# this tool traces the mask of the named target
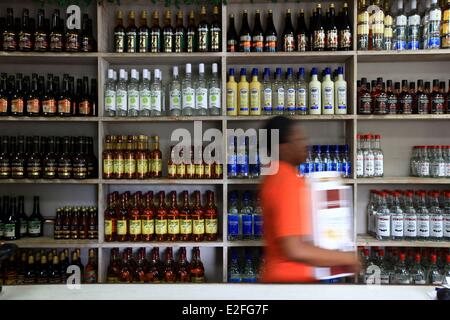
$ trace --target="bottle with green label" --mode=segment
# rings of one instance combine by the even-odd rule
[[[127,92],[127,73],[124,69],[120,69],[119,72],[119,80],[117,84],[116,99],[116,115],[119,116],[123,117],[127,116],[128,110],[127,105],[128,101]]]
[[[173,67],[172,79],[169,85],[169,115],[172,116],[180,116],[181,112],[181,83],[179,77],[179,71],[177,66]]]
[[[247,80],[247,73],[246,68],[241,68],[240,75],[240,81],[238,84],[238,100],[237,98],[238,104],[238,115],[241,116],[249,115],[249,84]]]
[[[199,65],[199,75],[196,84],[195,94],[196,100],[195,107],[196,115],[200,116],[204,116],[207,115],[208,101],[208,87],[206,82],[205,73],[205,66],[202,62]]]
[[[16,207],[16,199],[12,198],[8,206],[3,206],[6,208],[6,212],[4,212],[4,216],[3,235],[3,240],[10,240],[8,241],[20,239],[20,221],[16,213],[17,212]]]
[[[133,117],[135,117],[139,115],[139,81],[139,74],[136,69],[132,69],[131,71],[131,75],[130,80],[128,83],[127,89],[128,103],[128,116]]]
[[[237,116],[237,83],[235,80],[235,72],[234,68],[230,68],[229,71],[229,78],[226,87],[226,95],[227,93],[226,101],[227,115],[230,116]]]
[[[114,117],[116,114],[116,82],[114,78],[114,70],[110,69],[108,69],[107,79],[105,83],[105,97],[104,95],[105,103],[104,101],[105,107],[105,116]]]
[[[142,74],[142,80],[139,84],[139,103],[140,107],[139,114],[141,116],[145,116],[147,117],[151,115],[151,101],[150,80],[151,78],[150,73],[148,69],[143,69]]]
[[[43,235],[43,231],[44,219],[41,214],[40,212],[39,201],[39,196],[34,196],[33,212],[31,216],[29,217],[28,222],[28,236],[31,237],[42,237]]]
[[[213,116],[217,116],[221,114],[221,89],[220,82],[218,74],[218,64],[213,62],[212,67],[212,75],[210,79],[209,80],[209,88],[208,92],[209,98],[208,97],[209,109],[209,115]]]
[[[252,73],[252,80],[249,85],[250,91],[250,115],[254,115],[257,116],[261,115],[261,84],[258,79],[258,70],[257,68],[253,68]]]
[[[192,65],[190,64],[186,64],[185,77],[182,82],[182,115],[185,116],[192,116],[194,112],[195,104],[195,90],[192,82]]]
[[[155,69],[154,74],[154,79],[151,85],[151,116],[159,116],[163,115],[163,106],[162,79],[161,70],[157,69]]]

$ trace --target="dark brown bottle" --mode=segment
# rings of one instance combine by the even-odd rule
[[[174,52],[178,53],[183,52],[185,52],[186,48],[186,31],[184,27],[183,18],[183,12],[184,11],[180,10],[177,12],[176,21],[176,25],[174,33]]]
[[[326,49],[329,51],[336,51],[338,48],[338,30],[336,20],[336,15],[335,8],[333,3],[331,3],[330,6],[328,14],[328,18],[326,32]]]
[[[309,37],[310,39],[309,31],[306,25],[305,18],[305,14],[303,9],[300,9],[300,11],[297,18],[297,31],[296,33],[297,37],[296,41],[297,47],[297,51],[301,52],[305,52],[309,50]]]
[[[31,83],[31,87],[29,93],[26,98],[26,115],[29,116],[39,116],[41,113],[41,105],[39,88],[38,83],[38,79],[37,74],[33,74],[32,77]]]
[[[49,282],[49,278],[48,267],[47,259],[46,255],[42,255],[40,259],[39,272],[37,278],[37,283],[40,284],[45,284]]]
[[[63,209],[59,208],[58,208],[56,212],[56,215],[54,227],[54,238],[55,240],[59,240],[63,238],[62,235],[63,217],[64,214]]]
[[[3,41],[3,50],[6,51],[13,51],[17,50],[17,36],[16,31],[14,25],[14,20],[13,9],[8,7],[7,11],[6,26],[3,32],[2,43]]]
[[[27,52],[32,50],[33,49],[32,40],[32,35],[30,25],[29,14],[29,10],[27,9],[23,9],[22,17],[22,21],[21,28],[18,35],[19,50],[21,51],[25,51]]]
[[[142,193],[140,192],[136,192],[133,197],[133,200],[129,212],[129,225],[128,227],[129,241],[133,242],[137,242],[141,241],[142,231],[141,211],[141,207]]]
[[[73,109],[73,115],[80,115],[79,107],[83,94],[82,95],[83,87],[83,80],[79,78],[76,82],[76,94],[74,99],[75,101],[75,106]]]
[[[387,83],[387,112],[390,114],[396,114],[398,109],[398,97],[397,92],[398,91],[394,90],[392,80],[388,80]],[[398,85],[398,90],[400,87],[398,83]]]
[[[230,14],[229,19],[227,34],[227,51],[230,52],[237,52],[239,48],[239,44],[237,32],[235,26],[235,18],[234,14]]]
[[[25,139],[23,136],[19,136],[17,140],[13,137],[10,140],[11,146],[14,148],[10,148],[11,154],[10,158],[11,174],[11,178],[16,179],[25,178]]]
[[[154,214],[153,197],[153,193],[154,192],[150,191],[145,194],[145,205],[142,209],[141,211],[142,231],[142,241],[146,241],[147,242],[153,240],[154,236]]]
[[[78,107],[78,115],[81,116],[91,116],[92,114],[92,100],[89,91],[89,84],[88,77],[83,77],[81,98],[79,98]]]
[[[75,153],[72,159],[72,175],[74,179],[86,179],[88,174],[87,162],[85,156],[86,152],[85,147],[86,146],[85,139],[84,137],[78,137],[77,140],[75,148]]]
[[[61,116],[71,116],[73,112],[72,109],[73,104],[72,103],[72,96],[70,95],[69,84],[69,78],[68,76],[64,76],[63,81],[63,88],[61,94],[58,98],[57,104],[58,106],[58,115]]]
[[[58,162],[57,177],[60,179],[70,179],[72,176],[72,161],[70,151],[70,138],[68,137],[63,137],[62,142],[62,149],[57,161]]]
[[[362,78],[361,81],[361,87],[359,92],[358,107],[358,113],[364,115],[372,114],[372,98],[370,92],[370,84],[368,83],[366,78]]]
[[[171,11],[167,10],[165,13],[163,30],[162,33],[163,42],[162,40],[163,46],[163,52],[168,53],[174,52],[173,51],[173,38],[174,32],[171,23]]]
[[[207,21],[206,16],[206,7],[202,5],[200,12],[200,20],[197,29],[197,37],[198,41],[197,46],[197,51],[200,52],[206,52],[209,50],[211,41],[210,36],[210,28]]]
[[[149,52],[150,45],[149,44],[150,30],[148,26],[148,20],[147,22],[148,17],[147,10],[143,10],[141,13],[140,24],[139,31],[138,29],[139,47],[139,51],[140,53],[144,53]]]
[[[313,36],[312,47],[313,51],[324,51],[326,46],[326,35],[324,27],[322,20],[322,9],[321,4],[317,4],[314,21],[314,25],[312,29],[312,38]]]
[[[444,105],[445,101],[444,94],[440,91],[440,87],[439,80],[433,80],[433,89],[431,93],[431,114],[443,114],[444,112]]]
[[[4,208],[7,208],[4,213],[3,228],[3,240],[11,241],[20,239],[20,221],[16,213],[17,209],[16,202],[16,198],[11,198],[9,205],[4,204]]]
[[[65,51],[70,52],[76,52],[80,51],[81,41],[80,42],[81,39],[80,30],[75,28],[75,26],[71,29],[68,28],[65,34]],[[70,15],[71,14],[68,14],[68,19]]]
[[[126,40],[127,38],[126,45],[126,52],[131,53],[136,53],[137,51],[137,28],[135,24],[135,12],[136,11],[132,10],[129,12],[128,19],[128,26],[126,30]]]
[[[377,92],[374,103],[374,114],[383,115],[388,113],[387,102],[387,94],[385,90],[385,86],[382,78],[378,78],[377,83]]]
[[[7,82],[6,73],[2,73],[0,80],[0,116],[6,116],[10,115],[10,103],[9,96],[7,88]]]
[[[252,37],[251,32],[248,21],[248,12],[249,11],[245,10],[243,11],[241,27],[239,34],[239,51],[242,52],[251,52],[252,44]]]
[[[91,209],[90,207],[88,214],[87,233],[87,237],[89,240],[98,239],[98,211],[96,207],[92,207]]]
[[[9,148],[9,137],[7,136],[2,136],[0,142],[0,179],[7,179],[11,177],[10,157]]]
[[[198,242],[203,241],[205,236],[205,229],[204,210],[201,205],[201,196],[200,191],[194,191],[194,203],[192,207],[191,215],[193,224],[193,231],[192,240]]]
[[[79,229],[80,217],[81,211],[80,213],[80,208],[74,208],[71,210],[70,221],[70,238],[74,240],[78,239],[79,237]]]
[[[42,156],[40,152],[40,140],[38,136],[34,136],[32,140],[32,147],[31,152],[28,156],[26,163],[26,174],[27,178],[33,179],[37,179],[41,177],[42,175],[42,162],[41,160]]]
[[[57,255],[54,255],[52,261],[53,259],[51,266],[49,267],[49,271],[48,276],[50,285],[51,284],[58,284],[62,283],[61,267],[60,266],[59,259]]]
[[[348,4],[344,2],[344,7],[343,7],[340,19],[341,20],[339,28],[339,50],[347,51],[352,50],[353,43],[352,30],[352,23],[350,22],[350,18]]]
[[[70,208],[68,207],[66,207],[63,212],[62,215],[62,228],[61,235],[62,239],[70,239],[71,235],[71,217],[72,213]]]
[[[186,252],[186,248],[184,247],[180,247],[179,252],[179,259],[177,265],[177,274],[176,281],[179,282],[190,282],[190,272],[189,263],[187,259]]]
[[[196,51],[197,47],[198,40],[196,27],[195,22],[195,14],[193,9],[189,13],[187,30],[186,31],[186,50],[188,53],[192,53]]]
[[[409,85],[409,92],[412,98],[412,113],[417,114],[417,100],[416,91],[415,82],[410,82]]]
[[[98,173],[97,164],[98,162],[94,152],[94,142],[92,137],[86,137],[86,145],[85,149],[86,153],[85,155],[87,164],[88,176],[88,178],[96,178],[98,177]]]
[[[95,39],[93,35],[93,23],[92,19],[88,18],[88,14],[84,14],[83,17],[82,33],[81,40],[81,44],[80,51],[83,52],[93,52],[97,50],[97,44]]]
[[[158,53],[161,52],[161,46],[162,48],[161,41],[162,37],[161,30],[159,23],[159,12],[155,10],[152,15],[152,24],[150,32],[150,52],[154,53]]]
[[[190,265],[191,278],[191,282],[196,283],[204,283],[205,281],[205,272],[203,264],[200,257],[200,251],[199,247],[194,247],[193,250],[193,254],[192,259]]]
[[[51,31],[49,37],[49,50],[53,52],[59,52],[63,51],[64,47],[63,36],[63,32],[61,23],[60,18],[60,11],[56,8],[52,16],[52,20]]]
[[[33,35],[34,41],[33,51],[43,52],[48,50],[48,34],[45,27],[45,13],[43,9],[39,9],[38,12],[38,22],[36,30]]]
[[[40,213],[39,198],[38,196],[34,196],[33,212],[32,214],[28,219],[28,237],[42,237],[43,235],[44,219]]]
[[[57,113],[57,103],[56,98],[54,95],[53,79],[53,75],[50,73],[47,77],[47,87],[44,95],[42,98],[42,107],[43,115],[46,116],[55,116]]]
[[[417,113],[420,114],[429,114],[430,110],[430,97],[429,95],[424,88],[424,81],[420,79],[419,81],[418,79],[418,88],[416,96],[417,98]]]
[[[23,116],[24,114],[24,106],[25,104],[22,86],[22,79],[18,77],[17,78],[15,82],[15,89],[13,94],[12,94],[10,99],[11,103],[11,115],[16,116]]]
[[[79,218],[78,233],[79,240],[80,239],[87,239],[88,229],[89,225],[89,218],[87,209],[83,207],[81,210]]]
[[[126,51],[126,40],[125,29],[123,25],[123,14],[121,10],[119,10],[118,12],[117,10],[116,21],[116,25],[114,29],[114,52],[119,53],[127,52]]]
[[[25,212],[24,205],[24,196],[19,196],[18,199],[17,215],[19,220],[20,220],[20,237],[24,237],[27,235],[28,231],[28,218]]]
[[[25,271],[24,284],[26,285],[35,284],[36,282],[37,275],[36,274],[36,270],[34,257],[33,255],[29,255],[28,258],[28,262],[26,266]]]
[[[42,164],[43,170],[42,174],[43,178],[48,179],[52,179],[56,178],[58,165],[57,160],[57,156],[55,150],[55,137],[49,137],[46,139],[41,137],[41,147],[43,151]]]
[[[220,52],[221,50],[222,34],[219,15],[219,7],[214,5],[213,10],[212,21],[210,29],[210,33],[209,50],[211,52]],[[261,27],[261,31],[262,33],[262,29]]]
[[[173,251],[172,247],[168,247],[166,250],[166,260],[164,264],[163,277],[164,282],[169,283],[175,283],[177,274],[176,270],[176,266],[175,262],[173,258]]]
[[[402,114],[412,114],[412,112],[413,98],[408,89],[408,81],[406,80],[402,80],[402,92],[400,93],[399,100],[400,104],[399,105],[399,112]]]
[[[292,25],[291,12],[289,8],[286,13],[285,20],[285,25],[283,33],[283,51],[286,52],[291,52],[295,51],[295,42],[294,29]]]

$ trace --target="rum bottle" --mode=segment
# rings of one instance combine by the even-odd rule
[[[444,105],[445,101],[444,94],[440,91],[440,87],[439,80],[434,79],[436,80],[433,80],[433,88],[431,94],[431,114],[443,114],[444,112]]]
[[[104,218],[104,227],[105,233],[104,238],[106,242],[116,241],[117,237],[117,215],[116,210],[115,197],[113,193],[109,193],[107,197],[107,207],[105,211]]]
[[[36,30],[33,35],[34,41],[33,51],[44,52],[48,50],[48,35],[45,28],[45,14],[43,9],[39,9],[38,12],[38,22]]]
[[[60,19],[60,11],[56,8],[52,16],[52,28],[49,36],[50,42],[49,46],[49,50],[53,52],[59,52],[63,51],[64,46],[63,43],[63,34],[62,25]]]
[[[235,26],[235,18],[234,14],[230,14],[229,19],[229,24],[227,32],[227,52],[237,52],[239,49],[239,44],[238,37]]]
[[[53,79],[53,75],[49,74],[47,77],[47,85],[45,93],[42,98],[42,108],[43,116],[55,116],[57,113],[57,109],[56,98],[54,95]]]
[[[362,50],[365,51],[369,49],[369,14],[367,8],[366,0],[361,0],[359,3],[358,11],[357,26],[357,32],[358,50]]]
[[[116,25],[114,29],[114,51],[117,53],[124,53],[126,50],[126,40],[125,29],[123,25],[123,14],[121,10],[118,10],[116,16]]]
[[[213,16],[211,25],[210,30],[210,36],[209,51],[212,52],[220,52],[221,50],[222,33],[220,24],[219,11],[219,7],[214,5],[213,10]]]
[[[186,38],[186,32],[184,27],[183,18],[183,12],[184,11],[180,10],[177,12],[176,21],[176,25],[174,33],[174,52],[178,53],[185,52],[186,48],[185,44]]]
[[[125,194],[122,194],[120,199],[121,205],[120,209],[118,210],[117,223],[117,240],[120,242],[124,242],[128,241],[128,229],[129,219],[128,206],[127,199]]]
[[[203,264],[200,257],[200,251],[199,247],[194,247],[193,250],[193,256],[190,264],[191,282],[196,283],[204,283],[205,281],[205,272]]]
[[[93,24],[92,19],[89,19],[87,14],[84,14],[83,17],[82,31],[80,43],[80,51],[83,52],[91,52],[96,51],[97,46],[93,34]]]
[[[274,25],[273,18],[273,12],[272,10],[268,10],[268,14],[265,33],[264,36],[264,41],[265,51],[268,52],[277,52],[278,48],[278,42],[277,33]]]
[[[136,53],[137,51],[137,28],[135,24],[135,11],[131,10],[128,15],[128,26],[126,30],[126,52],[131,53]]]
[[[139,179],[144,179],[148,177],[149,173],[149,155],[147,151],[147,136],[141,135],[138,138],[137,149],[135,153],[136,169],[136,178]]]
[[[191,213],[191,209],[189,203],[189,195],[188,191],[183,191],[182,195],[183,201],[183,203],[180,209],[179,215],[180,221],[180,240],[183,241],[190,241],[192,234],[193,229]]]
[[[36,179],[40,178],[42,174],[42,163],[41,161],[42,155],[40,152],[40,143],[38,135],[33,137],[32,148],[31,152],[28,156],[26,162],[26,174],[27,178]]]
[[[85,268],[84,273],[84,283],[97,283],[98,276],[97,275],[97,269],[98,271],[97,263],[97,259],[95,255],[95,249],[89,249],[88,258],[88,263]]]
[[[131,208],[130,209],[129,224],[129,228],[128,232],[129,236],[129,241],[133,242],[137,242],[141,241],[142,229],[141,212],[140,208],[141,204],[140,204],[142,196],[141,192],[136,192],[134,195],[134,200]]]
[[[32,36],[30,27],[29,14],[29,10],[27,9],[23,9],[22,17],[22,21],[21,28],[18,35],[18,44],[19,51],[24,51],[28,52],[32,50],[33,49],[32,40]]]
[[[406,80],[402,80],[402,92],[400,93],[399,100],[400,103],[399,108],[399,112],[403,114],[412,114],[413,101],[413,97],[410,93],[408,89],[408,81]]]
[[[11,174],[10,158],[9,141],[9,137],[7,136],[3,136],[1,137],[0,146],[0,179],[6,179],[10,178]]]
[[[57,101],[58,111],[58,115],[61,116],[71,116],[73,113],[72,108],[73,104],[72,97],[70,94],[69,85],[69,77],[64,77],[63,80],[63,89],[61,94]],[[37,87],[37,82],[36,85]]]
[[[145,207],[143,208],[141,212],[142,234],[142,241],[144,241],[148,242],[153,240],[155,231],[154,218],[153,194],[153,193],[154,192],[150,191],[145,194]]]
[[[65,50],[69,52],[75,52],[80,51],[81,43],[81,37],[80,30],[74,28],[72,29],[67,29],[67,31],[65,35]],[[69,19],[70,15],[68,15]]]
[[[366,78],[362,78],[361,83],[361,89],[360,89],[358,102],[359,106],[358,105],[359,114],[364,114],[369,115],[367,114],[372,114],[372,98],[370,92],[370,84],[368,83]]]
[[[55,137],[49,137],[45,140],[41,139],[41,147],[43,151],[44,149],[44,154],[42,158],[43,174],[43,178],[48,179],[52,179],[56,178],[58,169],[58,165],[55,147]]]
[[[177,202],[177,195],[175,191],[172,191],[169,196],[170,196],[170,204],[168,210],[167,216],[168,228],[168,240],[171,241],[178,241],[180,236],[180,220],[178,207]]]
[[[174,31],[171,24],[171,12],[172,11],[168,10],[165,13],[164,23],[163,32],[162,30],[163,42],[162,40],[163,46],[163,52],[168,53],[174,52],[173,51],[173,41]]]
[[[251,50],[252,44],[252,40],[251,31],[248,22],[248,12],[249,11],[245,10],[243,11],[242,22],[241,27],[239,35],[239,51],[242,52],[250,52]]]
[[[133,148],[133,136],[128,136],[124,154],[124,178],[127,179],[134,179],[136,176],[136,163],[135,156]]]
[[[179,282],[190,282],[190,270],[189,263],[187,260],[186,252],[186,248],[184,247],[180,247],[179,252],[179,258],[176,269],[177,270],[176,281]]]
[[[6,51],[16,51],[17,49],[17,37],[16,32],[14,26],[14,20],[13,9],[11,8],[7,8],[7,11],[6,26],[3,32],[2,42],[3,44],[3,50]]]
[[[390,114],[396,114],[398,109],[398,96],[393,86],[392,80],[388,80],[387,83],[387,93],[386,91],[387,99],[387,112]]]
[[[326,36],[324,27],[322,21],[322,11],[321,4],[317,4],[315,22],[313,32],[313,44],[312,42],[313,51],[323,51],[325,50],[326,40]]]
[[[122,140],[122,136],[118,136],[116,141],[116,145],[114,154],[113,165],[113,177],[116,179],[124,179],[125,162],[123,150],[124,141]]]
[[[291,14],[291,10],[289,9],[288,9],[285,16],[285,25],[283,33],[283,51],[286,52],[293,52],[295,49],[295,43],[294,30],[292,24]]]
[[[200,242],[204,240],[205,234],[205,223],[204,210],[201,205],[201,196],[200,191],[195,191],[194,194],[194,203],[192,207],[192,211],[191,215],[193,224],[193,230],[192,241]]]
[[[159,202],[158,207],[156,211],[155,221],[155,225],[156,241],[166,241],[168,237],[167,232],[168,234],[168,228],[167,209],[165,203],[165,195],[164,191],[160,191],[159,194]]]
[[[23,136],[19,136],[17,141],[15,137],[11,137],[10,142],[12,147],[10,150],[11,154],[10,159],[11,174],[11,178],[16,179],[24,178],[26,170],[25,169],[25,156],[26,158],[25,149],[25,142]]]
[[[195,23],[195,17],[194,10],[191,10],[189,13],[188,25],[186,33],[186,50],[188,53],[192,53],[196,51],[198,41],[197,36],[197,29]]]
[[[163,281],[167,283],[175,283],[177,274],[176,271],[176,265],[173,258],[173,252],[172,247],[168,247],[166,250],[166,262],[164,263],[163,270]]]
[[[23,116],[24,114],[24,104],[25,104],[22,86],[22,79],[18,77],[15,82],[15,90],[10,99],[11,103],[11,115],[16,116]]]
[[[205,240],[210,241],[216,241],[217,239],[218,231],[218,227],[217,208],[214,201],[214,192],[212,191],[207,191],[207,204],[205,208]]]
[[[6,74],[2,74],[2,76],[0,80],[0,116],[6,116],[10,114],[9,95],[8,95]]]
[[[200,52],[207,52],[210,47],[210,43],[211,43],[209,26],[206,19],[206,7],[202,5],[200,15],[200,21],[197,28],[197,34],[198,42],[197,51]]]
[[[430,98],[429,94],[425,91],[424,86],[424,82],[422,79],[418,80],[418,87],[416,95],[417,103],[417,113],[420,114],[428,114],[430,109]]]
[[[144,53],[149,52],[149,48],[150,48],[149,44],[149,40],[150,30],[147,24],[147,19],[148,13],[147,15],[147,10],[143,10],[141,13],[140,24],[139,31],[138,29],[139,47],[139,51],[140,53]]]
[[[153,139],[153,148],[151,152],[151,158],[150,156],[151,162],[151,170],[150,168],[151,177],[155,178],[159,178],[162,177],[162,154],[159,148],[159,136],[154,136]]]

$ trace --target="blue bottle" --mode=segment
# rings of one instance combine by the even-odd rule
[[[245,254],[245,263],[242,278],[242,282],[248,283],[252,283],[256,282],[256,273],[254,265],[253,256],[250,250],[247,247]]]
[[[260,166],[259,149],[256,136],[252,136],[249,140],[250,141],[248,154],[249,158],[249,177],[252,178],[258,178],[260,175]]]
[[[314,172],[323,172],[324,170],[324,164],[322,160],[321,151],[321,146],[319,145],[314,145],[313,148],[313,154],[314,168]]]
[[[333,165],[330,152],[330,146],[328,145],[323,145],[321,148],[322,153],[321,153],[323,165],[324,165],[324,171],[333,171]]]
[[[229,267],[228,272],[228,282],[233,283],[238,283],[242,282],[242,276],[238,260],[238,256],[236,248],[231,248],[231,258]]]
[[[341,168],[342,176],[345,178],[350,178],[351,176],[351,161],[349,155],[349,145],[347,144],[342,146],[341,147],[342,153],[341,158],[342,164]]]
[[[237,159],[236,148],[236,141],[235,137],[231,136],[228,138],[227,153],[227,165],[228,177],[231,178],[236,178],[238,175]]]
[[[236,191],[234,191],[230,193],[229,198],[229,203],[227,219],[228,223],[228,240],[233,241],[239,240],[239,218],[238,199],[238,195]]]
[[[253,239],[254,239],[258,240],[262,238],[263,232],[263,215],[261,205],[261,200],[258,192],[256,199],[253,215]]]
[[[246,136],[246,138],[244,144],[238,144],[237,151],[237,174],[238,178],[248,178],[249,176],[249,158],[247,144],[248,140]],[[238,143],[240,143],[239,140]]]
[[[240,239],[249,240],[253,239],[253,216],[254,210],[251,204],[251,191],[245,191],[243,195],[242,205],[239,216],[239,224],[240,228],[239,233]]]

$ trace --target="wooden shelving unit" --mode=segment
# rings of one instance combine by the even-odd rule
[[[40,53],[0,52],[0,65],[8,72],[34,72],[45,73],[53,67],[56,73],[74,72],[78,76],[88,74],[97,76],[98,82],[99,117],[89,118],[0,117],[0,125],[6,134],[16,135],[19,125],[21,134],[85,134],[93,135],[97,140],[95,145],[100,173],[102,169],[101,155],[104,136],[108,134],[137,134],[159,134],[164,139],[171,128],[180,127],[193,129],[194,121],[202,121],[204,127],[213,127],[224,131],[229,128],[243,127],[247,129],[259,127],[269,116],[227,116],[225,109],[227,72],[228,68],[257,67],[306,67],[344,66],[348,89],[349,115],[294,116],[290,118],[300,121],[311,138],[311,143],[349,144],[354,165],[356,161],[356,133],[383,131],[382,146],[388,145],[384,155],[396,154],[394,160],[408,161],[408,148],[402,146],[401,140],[409,147],[415,143],[414,138],[421,137],[420,143],[434,144],[438,136],[440,144],[450,137],[448,123],[450,115],[402,115],[370,116],[356,115],[356,80],[363,76],[377,78],[378,72],[389,73],[395,79],[399,69],[406,79],[417,78],[423,72],[429,81],[439,71],[447,78],[450,61],[450,50],[432,50],[408,52],[360,52],[356,50],[356,40],[354,50],[341,52],[269,53],[227,53],[225,44],[221,53],[174,53],[146,54],[113,53],[111,36],[114,25],[114,13],[120,7],[106,1],[93,2],[99,53]],[[19,247],[34,248],[69,247],[98,248],[100,281],[104,281],[105,272],[109,259],[109,249],[113,247],[199,246],[208,250],[207,265],[226,283],[229,247],[257,247],[265,244],[261,241],[227,241],[227,195],[230,190],[243,188],[256,189],[262,179],[227,179],[227,167],[224,165],[224,178],[212,180],[183,180],[169,179],[121,180],[92,179],[88,180],[0,180],[0,186],[6,190],[15,186],[29,190],[36,184],[36,190],[44,188],[54,193],[65,192],[65,198],[76,198],[77,194],[65,189],[93,188],[99,212],[99,240],[93,241],[75,240],[65,241],[48,238],[16,240]],[[179,190],[185,186],[188,190],[214,188],[221,215],[219,230],[222,240],[213,242],[189,243],[152,242],[144,243],[106,243],[103,238],[104,211],[106,194],[113,188],[140,188],[150,190],[169,188]],[[207,117],[163,117],[110,118],[103,115],[103,91],[107,68],[161,68],[163,72],[163,83],[167,82],[171,65],[218,63],[222,86],[222,115]],[[375,187],[386,188],[402,185],[406,188],[422,187],[445,188],[450,184],[450,179],[428,179],[408,177],[395,177],[401,174],[393,170],[405,170],[387,161],[387,177],[376,179],[357,179],[354,172],[352,178],[342,180],[353,187],[355,235],[365,233],[365,208],[368,190]],[[269,0],[255,0],[260,10],[273,9],[276,27],[281,28],[284,20],[280,14],[288,8],[305,8],[307,13],[316,3],[308,1],[280,1],[275,8]],[[366,235],[358,235],[357,244],[363,246],[410,246],[449,247],[449,242],[408,242],[378,241]],[[226,44],[226,33],[229,13],[238,13],[249,6],[248,1],[228,0],[228,5],[222,5],[222,43]],[[149,2],[122,2],[122,11],[148,9]],[[353,19],[356,27],[356,0],[349,2]],[[402,128],[401,134],[397,137],[393,131]],[[337,8],[341,6],[345,0],[337,0]],[[436,66],[430,72],[426,72],[430,65]],[[168,140],[162,142],[164,148],[168,147]],[[396,68],[391,68],[392,63],[396,63]]]

